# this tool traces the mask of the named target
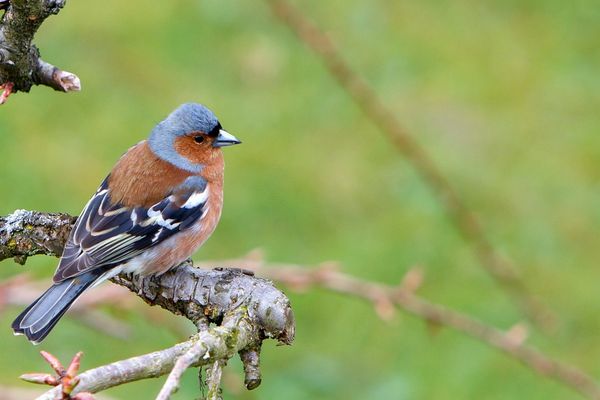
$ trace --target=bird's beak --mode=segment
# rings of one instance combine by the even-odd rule
[[[214,141],[213,143],[213,147],[222,147],[234,145],[242,143],[241,142],[241,141],[237,139],[237,138],[226,131],[222,129],[221,129],[217,137]]]

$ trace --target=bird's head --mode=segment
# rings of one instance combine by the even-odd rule
[[[154,128],[150,135],[148,142],[151,149],[158,157],[182,169],[196,173],[200,171],[204,165],[220,155],[222,147],[233,145],[241,143],[236,137],[225,131],[212,111],[202,105],[194,103],[187,103],[180,106]]]

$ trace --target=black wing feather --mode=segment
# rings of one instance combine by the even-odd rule
[[[206,185],[187,186],[183,190],[169,196],[149,208],[140,207],[128,208],[118,203],[112,205],[107,177],[89,202],[78,219],[66,245],[54,278],[54,282],[61,282],[67,279],[100,267],[105,270],[123,263],[167,239],[176,233],[188,228],[200,219],[206,209],[207,190]],[[190,198],[195,201],[189,202]]]

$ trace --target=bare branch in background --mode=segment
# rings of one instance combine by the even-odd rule
[[[292,344],[295,332],[295,323],[289,300],[268,281],[238,269],[204,270],[193,267],[189,261],[160,276],[142,277],[123,275],[113,278],[112,281],[129,289],[150,305],[158,305],[177,315],[182,315],[199,327],[201,331],[191,340],[168,349],[90,370],[79,375],[79,383],[72,394],[88,391],[92,393],[121,384],[141,379],[160,376],[169,373],[179,357],[197,344],[201,343],[201,351],[191,358],[191,367],[227,360],[245,349],[260,349],[263,339],[272,338],[283,344]],[[71,217],[61,214],[47,214],[20,210],[7,217],[0,218],[0,260],[12,257],[24,257],[40,253],[58,256],[61,252],[70,226],[65,225],[65,220],[74,221]],[[59,386],[40,398],[53,399],[63,389]],[[169,396],[177,385],[169,387]],[[209,323],[217,325],[213,328]]]
[[[103,285],[82,298],[71,307],[70,315],[96,331],[102,332],[110,336],[122,339],[128,338],[130,334],[129,325],[96,308],[104,305],[120,309],[130,309],[139,304],[129,293],[127,289],[114,285]],[[0,282],[0,313],[8,306],[25,307],[32,303],[49,286],[49,278],[36,281],[32,280],[29,274],[24,273]],[[139,311],[150,317],[155,314],[153,309],[146,307],[138,307]]]
[[[53,14],[57,14],[65,4],[65,0],[3,0],[0,4],[0,9],[5,9],[4,14],[0,20],[0,87],[3,91],[0,97],[0,104],[4,103],[10,94],[19,91],[28,92],[33,85],[45,85],[62,92],[79,91],[81,87],[79,78],[74,74],[60,69],[41,59],[39,50],[32,42],[37,31],[46,18]]]
[[[317,268],[309,268],[297,265],[269,263],[263,263],[261,251],[256,251],[241,259],[209,262],[212,266],[220,264],[234,264],[256,272],[268,278],[281,283],[294,290],[303,292],[313,287],[317,287],[364,299],[372,303],[377,314],[384,320],[389,320],[397,308],[432,324],[451,328],[503,352],[539,374],[554,380],[578,392],[589,399],[600,400],[600,386],[590,375],[576,367],[554,359],[526,344],[527,331],[523,324],[517,324],[506,332],[485,323],[475,318],[424,299],[415,293],[423,280],[422,272],[418,269],[409,270],[398,286],[393,286],[362,280],[340,272],[338,263],[325,263]],[[196,263],[201,267],[205,263]]]
[[[430,187],[458,230],[474,249],[482,265],[501,286],[511,294],[528,318],[543,328],[549,328],[553,323],[554,316],[530,294],[512,262],[501,256],[488,238],[477,217],[467,206],[450,183],[427,153],[401,124],[394,113],[386,106],[367,82],[352,69],[327,35],[323,32],[298,9],[286,0],[266,0],[276,16],[294,32],[319,58],[330,73],[364,113],[391,141],[402,155],[410,162],[426,184]]]

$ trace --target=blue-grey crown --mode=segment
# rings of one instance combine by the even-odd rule
[[[157,156],[166,161],[171,163],[180,168],[192,172],[196,173],[200,171],[202,167],[192,163],[184,157],[178,154],[174,147],[174,142],[177,137],[188,134],[192,132],[201,132],[208,133],[217,127],[219,123],[214,113],[204,106],[196,103],[185,103],[180,106],[154,128],[151,133],[148,142],[150,147]]]

